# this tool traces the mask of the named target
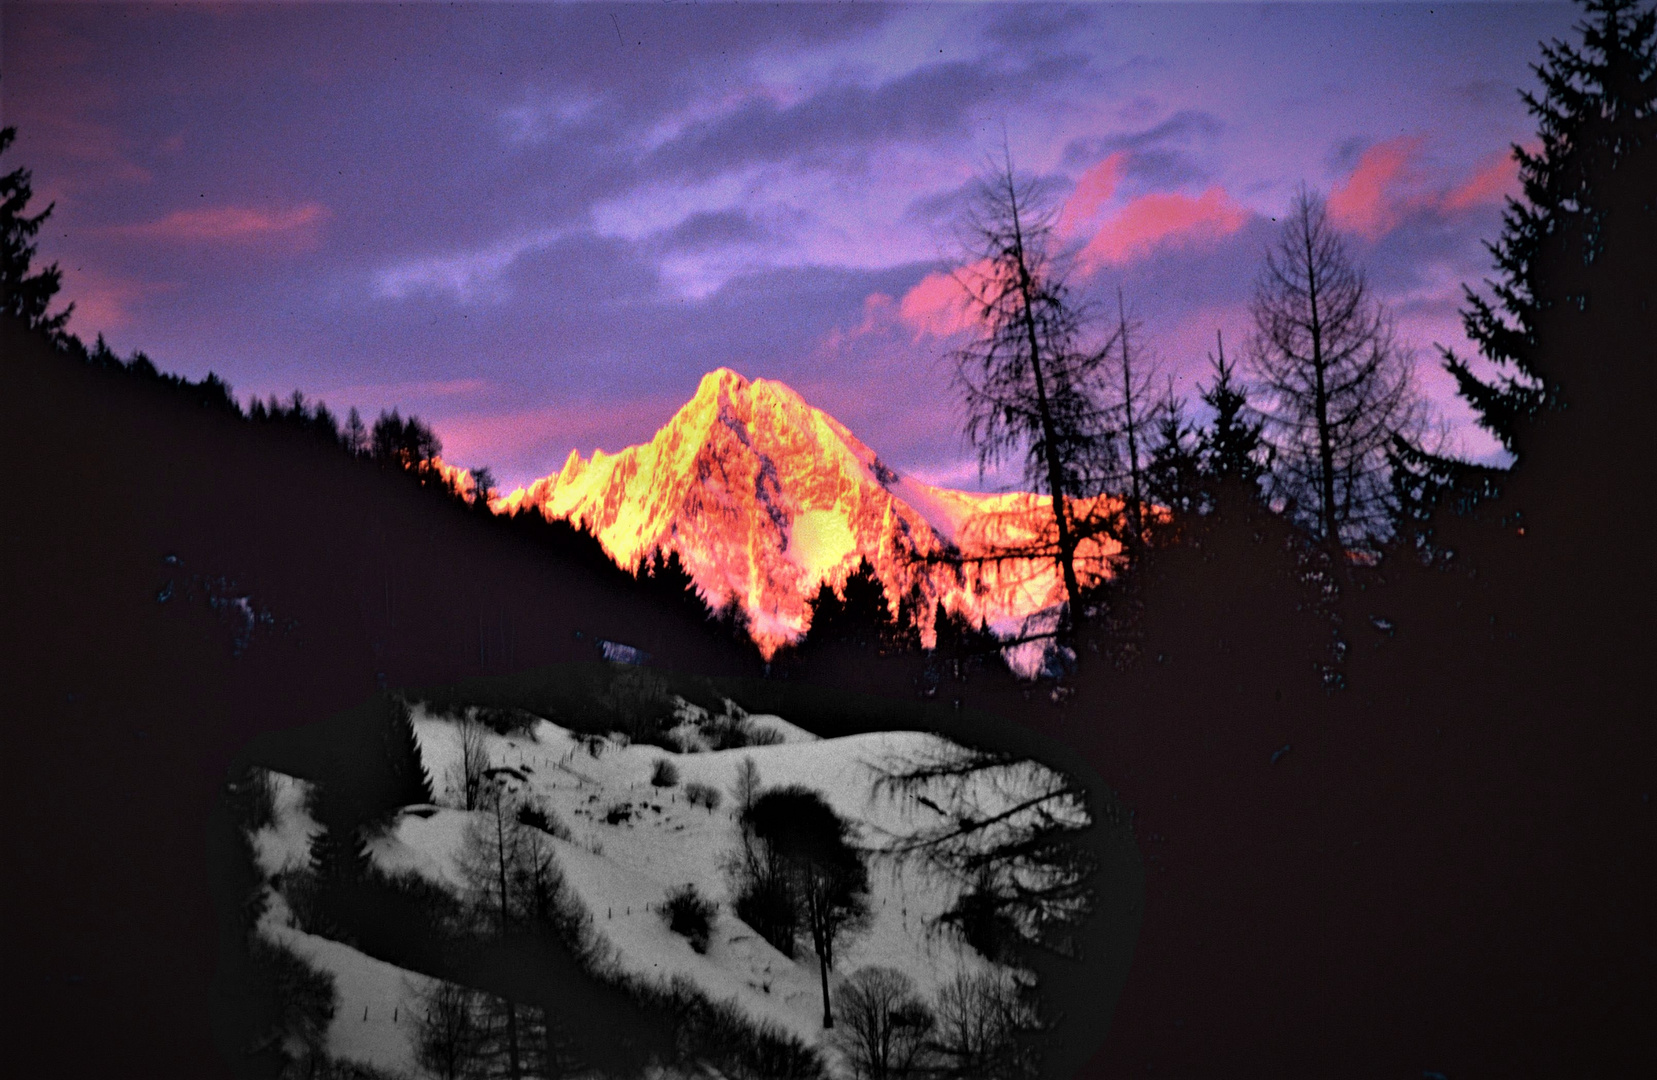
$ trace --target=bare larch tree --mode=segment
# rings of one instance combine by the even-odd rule
[[[1055,540],[1042,551],[1023,551],[1023,557],[1050,556],[1056,560],[1073,618],[1079,612],[1081,585],[1076,569],[1077,549],[1082,539],[1075,520],[1075,498],[1098,493],[1114,439],[1102,401],[1102,371],[1114,337],[1101,349],[1082,348],[1083,311],[1071,298],[1062,270],[1052,254],[1053,210],[1042,206],[1032,185],[1016,178],[1009,156],[1001,167],[981,178],[966,215],[964,244],[972,261],[957,275],[978,328],[976,338],[955,352],[955,382],[965,404],[967,437],[977,451],[981,472],[1005,459],[1022,457],[1025,483],[1050,496]]]
[[[1385,529],[1388,488],[1386,451],[1394,435],[1416,436],[1422,426],[1422,406],[1414,387],[1410,358],[1397,342],[1391,319],[1371,293],[1363,274],[1355,267],[1340,236],[1329,223],[1323,198],[1303,188],[1296,196],[1278,241],[1269,250],[1251,305],[1255,331],[1249,360],[1263,392],[1262,412],[1275,453],[1274,490],[1288,508],[1328,544],[1372,542]]]

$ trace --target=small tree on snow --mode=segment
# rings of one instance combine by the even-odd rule
[[[486,1037],[479,992],[453,983],[438,981],[420,995],[420,1006],[415,1015],[415,1053],[418,1064],[437,1080],[466,1080],[477,1075]]]
[[[471,719],[463,719],[458,723],[459,759],[449,767],[447,785],[451,795],[458,794],[462,809],[469,811],[478,809],[482,803],[487,774],[490,764],[488,756],[485,729]]]
[[[753,836],[780,869],[800,928],[805,931],[819,960],[825,1030],[834,1028],[828,980],[838,942],[866,924],[868,917],[868,876],[863,855],[851,842],[853,826],[838,815],[819,793],[797,785],[770,790],[757,799],[743,822],[752,830]]]
[[[842,1023],[833,1040],[846,1058],[857,1080],[901,1080],[921,1073],[928,1063],[928,1036],[934,1026],[934,1018],[907,975],[891,967],[875,966],[859,969],[835,990],[834,998]]]
[[[1001,972],[963,972],[939,989],[935,999],[932,1045],[938,1057],[936,1068],[941,1075],[966,1080],[992,1076],[1009,1080],[1035,1075],[1034,1054],[1019,1042],[1019,1032],[1033,1029],[1037,1022],[1026,991],[1011,977]]]
[[[757,765],[751,756],[745,756],[739,766],[731,791],[739,816],[745,816],[750,812],[762,789]]]

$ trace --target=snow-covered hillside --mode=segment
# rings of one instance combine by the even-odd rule
[[[673,753],[657,747],[578,736],[543,719],[519,734],[484,733],[485,751],[501,782],[516,798],[540,804],[568,829],[570,839],[551,839],[564,880],[592,917],[592,926],[621,970],[664,986],[675,977],[687,978],[712,1001],[733,1002],[752,1019],[766,1020],[833,1055],[823,1040],[819,971],[808,947],[791,961],[735,916],[722,864],[739,841],[730,792],[745,758],[753,760],[764,788],[798,784],[818,791],[839,815],[857,825],[862,846],[871,847],[911,833],[929,813],[917,804],[876,794],[877,766],[951,750],[940,737],[912,732],[886,732],[820,740],[776,717],[752,716],[747,725],[773,731],[780,742],[728,750]],[[340,1003],[329,1034],[330,1052],[415,1076],[411,1012],[428,981],[296,928],[277,896],[260,929],[335,976]],[[962,971],[990,971],[994,966],[951,936],[929,930],[955,896],[955,887],[917,867],[901,867],[874,860],[870,867],[870,924],[838,950],[832,978],[836,983],[865,965],[895,966],[912,977],[919,992],[928,996]],[[461,726],[416,708],[412,722],[441,806],[407,807],[370,846],[371,857],[386,871],[413,871],[457,890],[465,886],[457,863],[472,814],[457,808],[460,792],[450,787],[461,756]],[[305,816],[303,783],[277,777],[274,823],[253,837],[258,858],[267,875],[305,862],[315,824]],[[705,954],[694,951],[686,939],[671,932],[657,909],[670,889],[689,883],[720,905]],[[717,808],[693,804],[685,796],[690,784],[705,784],[726,794]],[[651,773],[664,758],[677,768],[678,784],[654,787]]]

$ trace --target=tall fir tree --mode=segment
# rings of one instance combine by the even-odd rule
[[[434,802],[434,791],[430,774],[424,763],[419,744],[413,725],[412,712],[408,704],[400,699],[386,699],[382,731],[382,744],[387,773],[390,779],[387,804],[395,807]]]
[[[1543,62],[1533,68],[1542,85],[1540,95],[1524,90],[1520,96],[1539,124],[1539,151],[1513,146],[1524,198],[1507,200],[1501,237],[1489,247],[1498,277],[1487,282],[1489,299],[1466,287],[1463,318],[1466,334],[1496,371],[1488,380],[1479,377],[1469,361],[1443,348],[1444,364],[1481,423],[1517,458],[1524,457],[1523,423],[1544,410],[1570,404],[1568,382],[1588,374],[1551,369],[1538,329],[1549,308],[1587,301],[1578,290],[1561,291],[1551,269],[1567,251],[1591,265],[1613,231],[1631,243],[1652,239],[1655,185],[1651,168],[1657,141],[1657,11],[1634,0],[1586,0],[1581,47],[1556,40],[1543,48]],[[1416,455],[1418,469],[1442,485],[1483,475],[1445,459]],[[1604,183],[1609,176],[1625,181],[1614,186],[1641,190],[1621,210]]]
[[[53,316],[46,313],[63,282],[63,273],[56,263],[35,272],[33,265],[40,228],[52,214],[52,205],[32,216],[28,214],[29,200],[35,196],[29,169],[18,168],[0,177],[0,310],[57,341],[63,340],[64,327],[76,305],[71,304]],[[17,137],[17,128],[0,128],[0,154],[4,154]]]

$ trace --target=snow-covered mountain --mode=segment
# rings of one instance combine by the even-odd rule
[[[808,404],[788,385],[720,369],[705,375],[694,397],[647,443],[585,459],[573,450],[561,470],[492,502],[498,512],[533,506],[551,518],[575,520],[593,532],[618,564],[631,568],[657,550],[677,552],[712,606],[736,597],[748,615],[755,639],[767,655],[805,630],[808,599],[825,579],[837,585],[867,557],[894,602],[917,583],[925,599],[927,636],[934,603],[1005,630],[1061,601],[1063,585],[1050,561],[1020,560],[958,566],[918,561],[952,552],[970,556],[1032,536],[1046,517],[1047,498],[1024,493],[981,494],[938,488],[894,472],[838,421]]]

